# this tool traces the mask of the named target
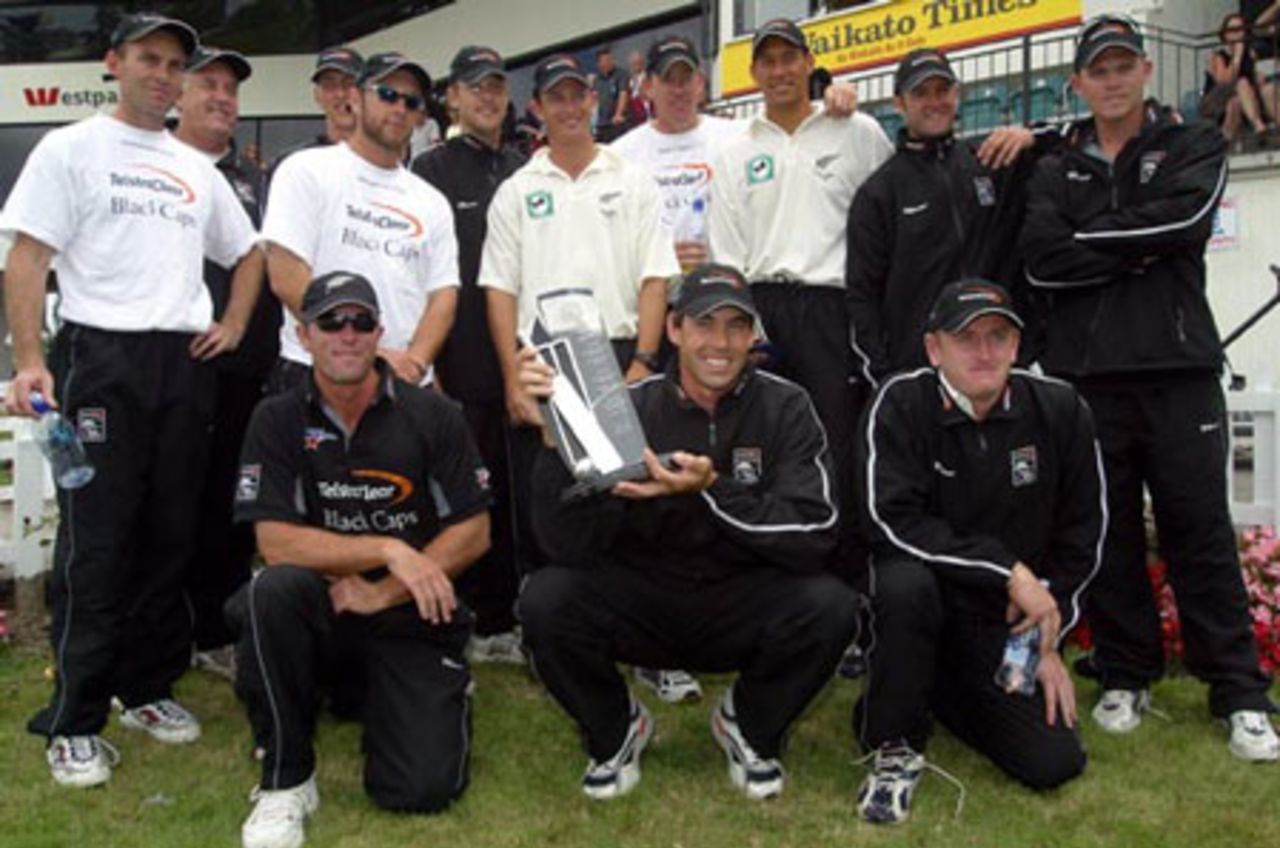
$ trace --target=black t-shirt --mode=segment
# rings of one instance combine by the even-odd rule
[[[219,371],[264,379],[278,356],[281,306],[264,277],[261,290],[241,341],[236,350],[215,358],[212,363]],[[216,165],[231,186],[256,229],[260,229],[265,195],[265,180],[263,171],[241,159],[233,147]],[[223,316],[230,297],[231,272],[206,259],[204,263],[205,280],[213,301],[214,315],[219,319]]]
[[[337,417],[326,409],[311,376],[289,392],[264,399],[255,410],[245,439],[235,497],[236,522],[279,521],[317,527],[343,534],[373,534],[395,537],[416,548],[422,548],[444,528],[488,509],[491,499],[488,475],[457,405],[433,390],[419,388],[393,378],[379,362],[380,389],[353,433],[346,434]]]
[[[488,207],[499,185],[524,164],[525,158],[512,147],[504,145],[496,151],[470,135],[461,135],[420,155],[412,163],[412,171],[444,194],[453,209],[459,254],[460,292],[454,324],[435,362],[445,391],[465,403],[501,402],[504,396],[503,381],[487,321],[485,291],[476,285],[487,228]]]

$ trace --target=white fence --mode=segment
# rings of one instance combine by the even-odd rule
[[[12,485],[0,486],[0,516],[8,517],[7,526],[0,526],[0,565],[11,566],[15,577],[33,577],[50,567],[45,545],[56,518],[55,492],[48,466],[32,438],[30,419],[0,416],[0,433],[10,434],[10,438],[0,442],[0,461],[12,464]],[[1228,410],[1234,415],[1244,413],[1248,421],[1232,421],[1233,454],[1244,448],[1244,455],[1252,458],[1251,486],[1240,485],[1247,477],[1238,473],[1228,473],[1231,511],[1236,526],[1261,525],[1280,526],[1280,452],[1277,441],[1280,435],[1276,422],[1280,411],[1280,391],[1234,391],[1226,393]]]

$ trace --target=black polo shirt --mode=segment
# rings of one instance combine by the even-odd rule
[[[310,375],[291,391],[264,399],[256,408],[246,436],[235,497],[236,522],[280,521],[311,526],[346,534],[371,534],[395,537],[420,550],[444,528],[489,508],[491,497],[488,476],[457,405],[432,390],[419,388],[393,378],[379,361],[380,389],[352,433],[345,432],[338,416],[325,405]]]
[[[504,397],[503,379],[487,323],[485,292],[476,285],[483,245],[487,232],[487,210],[498,186],[525,163],[524,157],[512,147],[505,145],[496,150],[469,135],[461,135],[423,153],[414,160],[411,170],[443,193],[453,208],[459,252],[460,292],[454,324],[435,363],[445,390],[465,403],[501,402]]]

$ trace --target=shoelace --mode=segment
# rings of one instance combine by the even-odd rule
[[[67,738],[66,745],[70,760],[74,762],[86,762],[96,758],[100,750],[104,754],[110,766],[115,767],[120,762],[120,755],[117,749],[105,740],[97,736],[74,736]]]
[[[875,759],[874,772],[892,769],[903,773],[910,759],[919,756],[922,770],[931,771],[953,785],[958,793],[954,818],[959,818],[962,813],[967,793],[964,783],[946,770],[932,762],[923,755],[906,746],[877,749],[852,762],[854,766],[863,766]],[[881,762],[885,762],[885,769],[881,768]]]
[[[164,722],[174,724],[187,724],[194,720],[191,714],[173,700],[169,699],[162,699],[150,705]]]
[[[1133,707],[1136,713],[1147,713],[1168,723],[1172,723],[1173,719],[1169,713],[1161,709],[1154,706],[1152,697],[1149,691],[1144,691],[1135,695]]]

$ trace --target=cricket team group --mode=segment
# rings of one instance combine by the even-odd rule
[[[56,682],[49,702],[31,721],[58,785],[104,785],[122,757],[101,735],[109,720],[168,744],[195,743],[202,726],[172,695],[191,660],[230,670],[262,769],[241,834],[245,847],[299,846],[319,802],[313,737],[321,709],[363,723],[364,789],[378,807],[435,814],[459,799],[470,781],[472,662],[506,659],[523,663],[579,728],[588,759],[581,791],[603,801],[635,790],[656,725],[638,690],[675,702],[701,696],[697,673],[735,674],[709,719],[733,785],[752,800],[781,794],[787,731],[838,670],[866,677],[850,723],[867,768],[855,809],[869,823],[907,820],[935,721],[1028,788],[1050,790],[1084,773],[1077,693],[1061,645],[1086,614],[1096,645],[1075,669],[1097,683],[1091,718],[1105,732],[1139,728],[1164,664],[1158,613],[1146,572],[1145,491],[1180,610],[1188,669],[1204,682],[1232,756],[1253,763],[1280,759],[1267,676],[1259,669],[1226,494],[1228,428],[1219,377],[1224,355],[1206,295],[1205,247],[1227,178],[1226,144],[1216,127],[1189,122],[1144,95],[1152,70],[1139,23],[1103,13],[1079,28],[1071,83],[1091,114],[1066,126],[998,129],[979,145],[956,135],[961,82],[943,53],[918,49],[900,61],[893,87],[904,128],[891,140],[842,83],[810,101],[814,57],[795,23],[775,18],[754,32],[750,68],[764,108],[746,121],[703,115],[704,61],[686,38],[662,36],[647,49],[644,86],[653,116],[606,147],[591,135],[598,92],[578,58],[558,53],[537,64],[532,103],[546,142],[527,159],[503,135],[511,90],[502,57],[483,45],[460,48],[449,69],[450,138],[410,160],[407,145],[433,91],[426,68],[399,52],[322,51],[312,79],[325,133],[259,173],[234,150],[239,90],[254,73],[245,55],[202,43],[187,23],[145,12],[122,19],[104,61],[120,92],[113,110],[49,132],[30,154],[0,216],[12,240],[4,291],[16,365],[6,403],[29,417],[38,390],[74,422],[97,476],[86,487],[58,491],[60,515],[50,592]],[[564,497],[576,478],[556,451],[546,411],[563,382],[529,341],[549,299],[567,289],[587,290],[645,432],[647,476],[588,497]],[[56,273],[59,327],[47,351],[41,324],[49,274]]]

